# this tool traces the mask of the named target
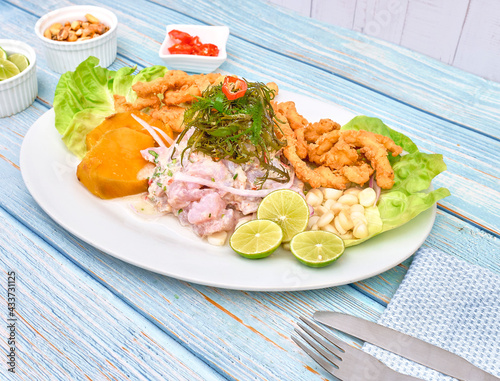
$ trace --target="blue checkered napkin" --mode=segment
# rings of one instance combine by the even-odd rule
[[[500,378],[500,276],[487,269],[469,263],[434,249],[425,248],[418,251],[404,279],[378,323],[418,338],[460,355],[476,366]],[[425,380],[454,380],[446,376],[370,344],[366,343],[362,349],[371,354],[395,370]]]

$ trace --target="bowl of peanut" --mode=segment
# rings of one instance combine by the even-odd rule
[[[100,66],[107,67],[113,63],[116,57],[117,47],[117,30],[118,22],[114,13],[102,7],[82,5],[84,6],[72,6],[58,9],[43,16],[38,20],[35,26],[35,33],[42,42],[48,66],[54,71],[61,74],[65,72],[74,70],[79,64],[90,56],[94,56],[100,59]]]

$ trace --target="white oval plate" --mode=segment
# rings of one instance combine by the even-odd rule
[[[246,259],[233,252],[228,246],[220,247],[212,246],[181,225],[174,216],[164,216],[147,219],[135,213],[127,204],[131,199],[102,200],[94,196],[83,187],[76,178],[77,159],[67,150],[55,128],[53,108],[36,121],[26,135],[21,150],[21,168],[23,179],[32,196],[47,214],[66,230],[100,250],[131,264],[178,279],[205,285],[240,290],[265,291],[287,291],[316,289],[347,284],[377,275],[399,264],[413,254],[423,243],[432,229],[436,213],[435,205],[401,227],[382,234],[358,246],[348,248],[339,260],[325,268],[310,268],[299,263],[290,252],[280,249],[268,258],[257,260]],[[295,101],[299,112],[312,122],[328,116],[343,125],[355,116],[339,106],[281,90],[279,99]]]

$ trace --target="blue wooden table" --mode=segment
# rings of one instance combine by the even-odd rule
[[[158,1],[134,0],[112,1],[0,0],[0,37],[21,40],[31,45],[37,53],[38,96],[32,106],[20,113],[0,120],[0,227],[1,311],[1,379],[48,380],[321,380],[329,377],[289,339],[298,316],[322,309],[342,311],[374,321],[381,315],[407,271],[411,258],[385,273],[356,283],[327,289],[296,292],[246,292],[212,288],[173,279],[121,262],[69,234],[42,211],[23,184],[19,160],[21,143],[30,126],[52,106],[59,75],[49,70],[33,29],[37,19],[50,10],[76,3],[98,5],[112,9],[119,19],[118,56],[111,69],[136,65],[141,68],[160,63],[157,53],[164,36],[166,23],[229,25],[228,58],[220,70],[261,81],[275,81],[281,88],[341,105],[354,113],[375,116],[411,137],[424,152],[443,153],[449,170],[435,179],[434,185],[448,187],[453,195],[439,202],[436,222],[424,246],[438,248],[447,253],[499,272],[500,196],[500,84],[484,80],[405,49],[343,29],[308,19],[258,0],[232,1],[228,0]],[[7,373],[7,279],[12,270],[16,275],[16,375]]]

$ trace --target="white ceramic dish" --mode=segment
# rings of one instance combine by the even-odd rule
[[[134,213],[128,204],[131,199],[111,200],[102,200],[95,197],[78,182],[75,173],[79,160],[67,151],[54,125],[54,111],[50,110],[31,127],[24,140],[21,151],[21,170],[25,184],[36,201],[56,222],[73,234],[97,248],[121,260],[152,271],[186,281],[217,287],[244,290],[267,291],[290,291],[322,288],[347,284],[371,277],[389,269],[404,261],[420,247],[430,232],[435,219],[436,207],[430,208],[400,228],[382,234],[358,246],[348,248],[339,260],[325,268],[309,268],[298,262],[291,253],[280,249],[267,258],[256,260],[245,259],[234,252],[228,247],[212,246],[181,225],[174,216],[166,216],[147,219]],[[354,116],[338,106],[280,90],[279,99],[296,101],[306,118],[312,121],[325,117],[333,116],[342,125]]]
[[[6,52],[9,55],[16,53],[20,53],[26,56],[29,62],[29,66],[19,74],[6,80],[0,81],[0,117],[6,117],[17,113],[25,109],[31,105],[37,96],[38,86],[36,72],[36,55],[34,50],[30,46],[23,42],[14,40],[0,39],[0,45]]]
[[[41,41],[44,47],[45,56],[50,69],[61,74],[67,71],[73,71],[79,64],[90,56],[96,56],[100,61],[100,66],[107,67],[111,65],[116,58],[117,48],[117,34],[118,20],[114,13],[105,8],[84,5],[82,6],[73,6],[61,8],[51,12],[41,17],[37,22],[35,26],[35,33]],[[85,20],[85,15],[89,13],[96,17],[110,28],[107,32],[100,36],[88,40],[71,42],[50,40],[43,35],[45,30],[53,24],[57,22],[63,24],[68,21]]]
[[[181,70],[194,73],[210,73],[217,69],[227,58],[226,45],[229,35],[229,28],[225,26],[180,25],[168,25],[166,28],[166,36],[160,48],[159,56],[164,62],[166,67],[175,70]],[[168,50],[174,43],[168,35],[170,31],[176,29],[194,36],[198,36],[202,43],[211,43],[216,45],[219,49],[219,55],[216,57],[201,56],[184,54],[170,54]]]

